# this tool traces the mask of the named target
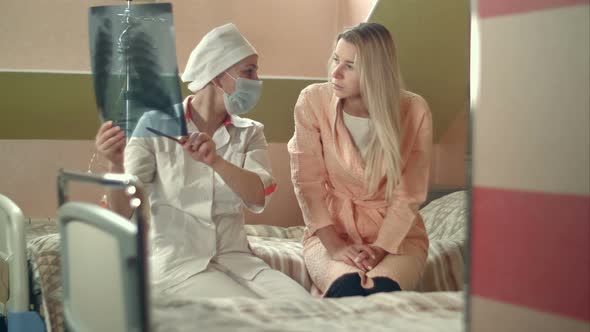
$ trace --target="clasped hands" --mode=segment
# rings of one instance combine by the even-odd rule
[[[364,272],[367,272],[371,270],[380,263],[387,253],[385,250],[377,246],[365,244],[345,244],[335,250],[331,255],[333,259],[344,262],[346,264],[358,268]]]

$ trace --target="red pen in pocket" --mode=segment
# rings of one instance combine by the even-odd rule
[[[150,127],[145,127],[147,130],[157,135],[165,137],[174,141],[180,144],[182,144],[180,140],[177,138],[166,134],[160,131]]]

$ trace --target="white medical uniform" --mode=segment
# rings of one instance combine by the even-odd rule
[[[163,137],[146,137],[140,134],[131,138],[125,150],[125,171],[139,178],[149,193],[151,219],[150,232],[151,252],[150,259],[152,284],[156,289],[174,293],[180,292],[188,296],[216,297],[221,296],[248,296],[252,297],[289,296],[306,297],[310,296],[306,290],[286,275],[269,267],[264,261],[253,255],[249,247],[244,227],[244,217],[241,209],[243,204],[253,212],[260,213],[268,203],[276,186],[272,176],[262,124],[252,120],[229,115],[224,124],[216,130],[212,138],[216,145],[218,155],[234,164],[257,174],[263,183],[266,196],[264,206],[252,206],[244,203],[212,168],[191,158],[178,143]],[[162,129],[175,121],[155,112],[142,116],[137,126],[136,134],[146,127]],[[188,119],[187,126],[189,132],[199,131],[193,122]],[[182,103],[186,111],[188,98]]]

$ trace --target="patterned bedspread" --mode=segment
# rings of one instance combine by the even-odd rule
[[[298,331],[337,331],[342,332],[377,331],[410,331],[414,332],[429,331],[443,332],[448,331],[463,331],[463,292],[441,292],[429,293],[407,292],[374,294],[368,297],[356,297],[336,299],[290,300],[277,299],[261,300],[243,298],[235,299],[159,299],[153,301],[152,322],[153,331],[159,332],[190,331],[194,330],[209,331],[279,331],[283,332]]]
[[[35,297],[41,296],[40,303],[35,304],[41,305],[40,312],[44,317],[48,330],[54,332],[59,331],[63,331],[63,319],[61,273],[59,239],[59,234],[55,233],[42,236],[28,242],[27,247],[28,255],[32,272],[33,281],[32,286],[32,292]]]

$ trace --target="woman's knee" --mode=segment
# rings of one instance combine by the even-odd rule
[[[387,277],[372,277],[373,283],[373,287],[371,288],[365,289],[366,294],[369,295],[382,292],[389,292],[400,291],[402,290],[400,286],[396,281],[391,279]]]
[[[388,292],[401,291],[401,287],[396,281],[386,277],[377,277],[371,278],[373,282],[373,287],[369,288],[363,288],[361,278],[358,273],[349,273],[351,274],[346,274],[340,277],[333,282],[325,293],[324,297],[331,298],[354,296],[366,296],[377,293],[384,292]]]
[[[351,273],[343,275],[337,279],[333,282],[325,293],[324,297],[330,298],[334,298],[352,296],[366,296],[365,292],[361,284],[361,279],[358,273]]]

